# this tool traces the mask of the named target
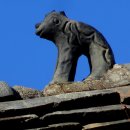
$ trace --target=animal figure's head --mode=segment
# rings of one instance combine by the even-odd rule
[[[51,12],[45,16],[45,18],[43,22],[36,24],[36,34],[40,36],[41,38],[45,38],[46,39],[51,40],[53,41],[54,39],[58,34],[59,33],[62,31],[65,25],[65,24],[68,20],[68,19],[63,11],[59,12],[51,11],[53,12]]]

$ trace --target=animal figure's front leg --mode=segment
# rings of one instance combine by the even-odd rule
[[[73,49],[70,47],[64,47],[62,48],[58,48],[58,59],[56,68],[53,79],[51,83],[62,83],[74,81],[75,74],[76,70],[77,62],[79,55],[78,56],[76,52],[75,54],[76,50],[77,49]]]

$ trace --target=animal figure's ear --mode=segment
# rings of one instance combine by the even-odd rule
[[[65,12],[64,11],[60,11],[60,14],[66,16]]]

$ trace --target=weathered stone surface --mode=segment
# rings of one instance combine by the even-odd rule
[[[130,63],[126,63],[128,64],[124,64],[121,66],[128,68],[126,69],[130,70]]]
[[[97,123],[89,124],[85,126],[84,127],[82,130],[124,130],[122,129],[126,130],[130,130],[130,120],[128,119],[129,120],[124,119],[126,120],[113,121],[111,122]]]
[[[22,129],[41,130],[73,130],[71,129],[78,130],[83,130],[83,125],[85,130],[87,127],[91,130],[102,130],[106,129],[111,130],[120,130],[120,129],[128,130],[130,124],[127,120],[128,119],[129,121],[130,117],[130,106],[127,105],[126,98],[128,102],[130,97],[129,93],[126,92],[130,89],[129,85],[124,87],[118,87],[109,89],[89,91],[71,93],[63,94],[52,96],[29,99],[5,102],[1,102],[0,105],[0,129],[5,130],[3,129],[8,129],[8,127],[11,129],[24,130]],[[93,128],[91,124],[94,123]],[[128,128],[126,129],[125,129],[126,125]],[[121,121],[126,120],[126,122]],[[95,123],[99,123],[95,125],[94,126]],[[99,125],[100,122],[100,127]]]
[[[55,95],[63,93],[67,93],[76,92],[87,91],[94,90],[107,89],[111,88],[120,87],[128,85],[130,85],[130,71],[127,69],[128,68],[122,65],[116,65],[118,64],[114,65],[113,69],[110,70],[109,69],[107,73],[103,75],[103,77],[99,80],[90,79],[92,78],[90,77],[88,78],[82,82],[59,83],[51,84],[47,86],[46,87],[43,91],[44,95],[46,96]]]
[[[26,99],[33,98],[41,97],[44,95],[39,91],[34,89],[21,86],[14,86],[13,89],[14,87],[15,91],[17,91],[21,97],[22,99]]]
[[[120,103],[120,97],[118,93],[111,90],[94,90],[96,91],[84,92],[70,93],[66,94],[62,94],[54,96],[45,97],[30,99],[26,100],[14,101],[10,102],[6,102],[0,103],[0,115],[3,116],[8,114],[6,113],[14,114],[14,109],[15,111],[15,113],[19,113],[19,111],[22,113],[26,113],[30,111],[31,108],[31,111],[36,111],[40,109],[45,113],[50,112],[56,110],[65,110],[81,108],[85,108],[102,105],[109,105],[116,104]],[[79,104],[80,102],[80,106]],[[39,110],[38,112],[40,112]]]
[[[29,114],[31,115],[23,115],[12,117],[10,117],[0,118],[0,125],[3,124],[9,123],[10,122],[15,124],[17,121],[20,122],[18,121],[22,122],[20,121],[24,122],[23,121],[27,122],[34,119],[38,118],[38,116],[34,114]]]
[[[6,96],[13,95],[13,91],[12,90],[6,82],[0,81],[0,97]]]
[[[101,122],[107,122],[113,120],[113,121],[121,119],[126,119],[128,118],[125,112],[125,107],[124,109],[123,105],[111,105],[113,106],[96,107],[84,109],[73,110],[67,111],[59,111],[47,114],[40,118],[42,120],[47,124],[51,124],[67,122],[73,122],[71,121],[80,122],[82,124],[88,123]],[[127,106],[128,110],[130,110],[130,106]]]
[[[97,90],[103,89],[110,88],[110,85],[107,83],[103,82],[100,80],[89,80],[86,82],[77,82],[71,83],[57,84],[59,83],[55,84],[51,84],[44,89],[44,94],[45,96],[56,95],[62,93],[68,93],[77,92],[86,91],[95,90],[99,89]]]
[[[128,86],[126,86],[113,88],[113,90],[119,93],[120,94],[121,102],[124,104],[129,104],[130,106],[130,85]]]
[[[5,129],[9,129],[7,128],[14,129],[22,129],[28,127],[27,123],[28,124],[34,123],[32,122],[37,119],[38,119],[38,116],[34,114],[30,114],[28,115],[21,115],[12,117],[0,118],[0,128]],[[32,125],[33,127],[33,124]]]
[[[0,81],[0,102],[4,101],[8,101],[20,99],[20,97],[18,93],[5,82],[4,81]]]
[[[130,85],[130,72],[127,67],[124,66],[126,65],[121,65],[115,64],[113,69],[109,70],[108,71],[102,78],[106,82],[110,84],[111,84],[112,87],[118,87],[123,86]]]
[[[74,122],[70,122],[68,123],[62,123],[50,125],[47,127],[38,128],[34,129],[26,129],[29,130],[81,130],[82,129],[82,125],[79,123]]]
[[[9,122],[10,121],[15,123],[15,121],[20,121],[18,120],[28,122],[30,120],[38,118],[38,116],[34,114],[29,114],[31,115],[23,115],[12,117],[10,117],[0,118],[0,124],[5,123],[5,124]]]
[[[86,91],[100,89],[104,89],[110,87],[108,83],[103,82],[99,80],[89,80],[86,82],[80,82],[68,83],[64,83],[60,84],[62,83],[52,84],[48,85],[43,91],[44,95],[47,96],[62,94],[67,93],[77,92]]]

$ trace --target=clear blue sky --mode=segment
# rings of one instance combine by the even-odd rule
[[[82,21],[91,25],[98,29],[104,35],[111,46],[114,52],[116,61],[118,64],[129,63],[130,61],[130,0],[0,0],[0,62],[0,80],[8,82],[11,86],[16,85],[20,85],[37,89],[41,90],[46,85],[51,81],[55,68],[57,55],[57,51],[55,46],[49,41],[40,38],[35,35],[35,30],[34,25],[43,19],[45,14],[53,10],[58,10],[56,11],[64,10],[69,18],[79,21]],[[89,67],[86,58],[82,56],[79,60],[77,69],[76,80],[81,80],[86,77],[89,73]]]

